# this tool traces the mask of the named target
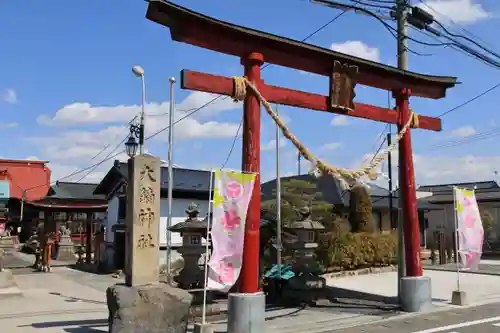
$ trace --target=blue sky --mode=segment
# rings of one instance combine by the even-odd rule
[[[2,1],[0,13],[1,51],[0,108],[2,113],[0,137],[6,144],[2,146],[1,157],[13,159],[36,158],[50,161],[54,180],[100,161],[127,135],[126,124],[139,110],[140,82],[131,72],[131,65],[140,64],[145,70],[147,93],[147,127],[150,134],[168,123],[169,77],[178,77],[182,68],[229,76],[243,74],[238,58],[171,41],[168,29],[145,19],[147,3],[139,0],[108,1],[96,0],[73,2],[56,0],[48,1]],[[444,144],[500,127],[500,118],[495,107],[500,101],[497,90],[443,118],[444,132],[437,133],[415,130],[413,137],[417,182],[423,184],[453,181],[494,179],[493,171],[499,166],[500,154],[493,148],[497,137],[448,148],[439,148]],[[313,151],[332,164],[345,167],[359,167],[368,154],[373,154],[378,146],[376,141],[385,124],[351,118],[338,120],[335,115],[282,106],[280,110],[294,133]],[[219,19],[300,40],[337,15],[340,11],[311,4],[304,0],[240,1],[220,0],[204,1],[189,0],[176,3]],[[226,99],[181,122],[176,127],[175,164],[192,168],[220,167],[226,158],[241,117],[241,106]],[[409,55],[410,70],[429,74],[457,76],[461,84],[448,92],[447,98],[440,100],[412,99],[412,107],[418,114],[437,115],[484,91],[498,82],[496,70],[449,48],[424,46],[410,42],[411,49],[431,56]],[[366,57],[391,65],[396,64],[396,41],[380,23],[369,17],[349,12],[310,39],[309,43]],[[439,18],[454,32],[461,33],[462,27],[478,36],[494,50],[500,50],[495,33],[499,28],[500,2],[492,0],[432,0],[427,4],[440,12]],[[326,94],[328,84],[326,78],[272,65],[261,74],[267,83]],[[175,97],[178,107],[177,117],[211,99],[210,95],[181,90],[177,84]],[[357,87],[357,101],[383,106],[387,106],[387,92],[365,87]],[[282,149],[282,172],[287,175],[296,171],[296,151],[287,142]],[[147,151],[167,159],[167,131],[147,142]],[[272,147],[274,128],[269,117],[262,112],[262,147]],[[274,151],[262,151],[262,178],[271,179],[274,172]],[[241,163],[241,139],[239,139],[226,167],[239,170]],[[111,165],[105,162],[86,177],[85,181],[98,181]],[[410,34],[419,40],[435,42],[412,29]],[[108,149],[91,161],[93,156],[108,144]],[[70,179],[77,180],[87,173],[81,173]]]

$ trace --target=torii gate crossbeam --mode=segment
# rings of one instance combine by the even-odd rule
[[[244,68],[244,76],[252,82],[268,101],[289,105],[401,125],[407,122],[411,115],[408,105],[409,95],[435,99],[444,97],[447,89],[456,85],[456,78],[425,75],[410,72],[296,41],[217,20],[163,0],[150,0],[146,18],[170,28],[172,39],[181,42],[239,57]],[[419,228],[410,131],[408,130],[400,142],[399,148],[400,162],[400,186],[403,198],[403,220],[405,224],[405,245],[407,276],[418,277],[422,275],[420,252]],[[260,181],[258,177],[251,199],[246,224],[243,262],[239,288],[241,293],[255,293],[259,291],[258,278],[259,273]],[[266,85],[261,78],[261,65],[265,62],[330,77],[331,88],[329,97]],[[260,173],[260,103],[253,93],[247,93],[244,103],[242,171]],[[228,95],[233,95],[232,79],[198,72],[183,71],[182,88]],[[398,112],[380,107],[346,101],[346,97],[353,97],[354,82],[361,84],[392,91],[396,98]],[[441,130],[441,121],[435,118],[419,116],[419,128],[437,131]]]

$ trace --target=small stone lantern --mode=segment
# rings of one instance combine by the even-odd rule
[[[177,251],[182,255],[184,262],[184,266],[179,275],[174,278],[181,288],[186,289],[199,288],[203,287],[204,273],[200,266],[199,262],[201,257],[205,252],[205,247],[202,243],[202,239],[206,234],[207,224],[207,220],[202,220],[198,217],[199,213],[199,207],[196,203],[191,203],[186,210],[188,217],[185,221],[177,224],[168,229],[172,232],[176,232],[180,233],[183,239],[183,244]]]
[[[320,222],[311,220],[311,211],[309,207],[305,206],[299,210],[299,220],[285,228],[286,231],[295,235],[296,239],[293,243],[288,246],[294,250],[294,263],[292,269],[296,275],[289,282],[289,287],[296,290],[306,290],[322,288],[326,285],[325,280],[317,275],[318,264],[315,259],[315,251],[318,246],[317,239],[319,232],[326,228]]]

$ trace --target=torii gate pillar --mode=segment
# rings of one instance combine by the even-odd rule
[[[251,333],[264,332],[265,316],[265,294],[259,290],[260,246],[260,204],[261,200],[260,177],[260,103],[256,96],[248,92],[244,100],[243,113],[243,134],[242,171],[256,173],[256,178],[252,195],[247,212],[242,265],[239,280],[238,293],[228,294],[228,332],[247,332]],[[261,67],[265,60],[261,53],[251,53],[247,56],[241,58],[241,63],[244,67],[244,73],[246,78],[258,87],[261,82]]]
[[[399,221],[399,223],[404,223],[404,237],[406,272],[406,276],[401,278],[399,286],[400,303],[403,309],[408,312],[417,312],[425,310],[432,306],[431,281],[429,277],[423,276],[420,251],[420,232],[416,193],[411,137],[411,131],[409,128],[399,143],[399,178],[400,200],[402,200],[403,221]],[[408,89],[403,89],[396,94],[396,103],[400,116],[399,130],[410,120],[411,114],[409,107],[409,97],[412,92]]]
[[[239,293],[254,293],[259,292],[260,228],[260,205],[261,201],[260,178],[260,102],[253,94],[248,93],[244,101],[243,114],[243,134],[242,171],[256,173],[256,178],[252,194],[247,213],[247,217],[245,227],[245,235],[243,257],[243,263],[239,283]],[[241,62],[244,67],[245,75],[249,81],[259,86],[261,67],[264,61],[263,55],[259,53],[252,53],[246,58],[242,58]]]

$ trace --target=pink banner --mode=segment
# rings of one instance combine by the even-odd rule
[[[477,270],[479,265],[482,252],[484,233],[483,227],[474,191],[470,190],[455,188],[455,205],[458,236],[459,236],[458,249],[461,259],[461,265],[463,269],[472,270]]]
[[[248,206],[253,190],[255,179],[255,174],[245,174],[237,172],[231,172],[215,171],[213,207],[213,218],[211,232],[211,237],[213,249],[208,265],[207,289],[216,290],[227,292],[236,282],[239,276],[241,269],[243,254],[245,224]]]

